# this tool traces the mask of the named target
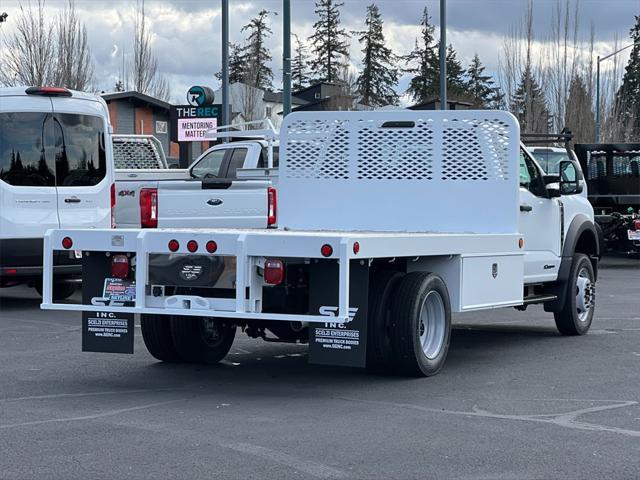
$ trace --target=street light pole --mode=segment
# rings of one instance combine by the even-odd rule
[[[601,118],[600,109],[600,63],[635,45],[636,44],[632,43],[606,56],[602,57],[598,56],[597,58],[596,79],[596,143],[600,143],[601,139],[601,125],[600,116]]]
[[[447,75],[446,68],[446,0],[440,0],[440,44],[439,53],[440,57],[439,61],[440,67],[440,92],[441,110],[447,110],[447,83],[446,79]]]
[[[229,5],[228,0],[222,0],[222,83],[222,121],[223,125],[230,125],[229,99]]]
[[[290,4],[290,0],[283,0],[283,117],[287,115],[291,112],[291,25]]]

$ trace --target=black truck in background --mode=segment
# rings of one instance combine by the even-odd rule
[[[587,184],[588,198],[594,209],[595,219],[602,231],[603,252],[618,253],[636,256],[640,256],[640,143],[601,143],[597,144],[575,144],[575,151],[582,168]]]

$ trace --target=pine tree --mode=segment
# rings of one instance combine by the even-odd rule
[[[365,105],[373,106],[396,105],[398,101],[398,96],[394,89],[398,81],[398,71],[392,66],[396,58],[390,48],[386,47],[384,35],[382,30],[383,22],[378,8],[374,3],[367,7],[365,23],[366,30],[360,32],[359,42],[363,45],[363,58],[362,63],[363,69],[356,83],[358,93],[361,98],[360,102]]]
[[[464,77],[466,72],[462,66],[462,62],[457,59],[457,54],[452,44],[449,44],[446,50],[446,67],[447,89],[448,95],[452,97],[465,97],[467,94],[465,81]],[[439,88],[439,79],[438,81],[438,90]],[[439,60],[439,54],[438,56],[438,62]]]
[[[489,75],[484,74],[485,68],[482,64],[476,52],[467,71],[467,79],[465,83],[465,88],[472,100],[474,108],[480,108],[478,109],[489,108],[495,102],[496,90],[493,78]]]
[[[240,82],[244,82],[246,71],[245,57],[243,52],[244,48],[239,45],[234,43],[229,44],[230,49],[229,56],[229,84]],[[222,80],[222,72],[218,72],[214,75],[218,80]]]
[[[591,142],[595,135],[595,118],[592,106],[592,98],[589,94],[584,80],[580,75],[576,75],[573,79],[570,86],[566,109],[565,124],[572,132],[574,136],[573,141],[577,143]]]
[[[273,77],[272,69],[267,64],[272,60],[272,56],[269,50],[265,45],[265,40],[273,33],[267,22],[269,15],[273,13],[264,9],[259,12],[257,17],[253,18],[250,22],[241,29],[242,32],[249,31],[246,44],[242,52],[242,59],[246,67],[244,71],[244,82],[254,87],[264,90],[271,90],[273,87],[272,83]]]
[[[311,63],[312,70],[317,73],[317,80],[321,81],[334,82],[338,75],[341,57],[348,55],[348,43],[347,38],[350,37],[345,30],[340,28],[340,15],[339,8],[345,4],[331,0],[317,0],[315,12],[320,18],[313,25],[315,32],[310,38],[313,48],[313,52],[315,56]]]
[[[416,39],[414,50],[405,57],[406,67],[405,71],[413,75],[409,83],[409,86],[406,92],[415,101],[419,103],[424,102],[429,97],[438,93],[438,57],[434,40],[434,33],[435,27],[430,24],[430,19],[426,6],[423,11],[421,22],[422,27],[420,40]]]
[[[546,99],[543,91],[534,77],[530,66],[528,64],[522,74],[521,80],[513,96],[513,101],[510,107],[511,111],[519,120],[522,132],[533,133],[549,133],[549,128],[550,114],[547,105]]]
[[[308,86],[310,80],[309,71],[309,55],[307,46],[302,42],[297,34],[294,34],[295,40],[295,55],[292,60],[291,71],[293,92],[298,91]]]
[[[635,26],[631,28],[630,35],[633,41],[633,45],[628,64],[626,66],[622,84],[616,95],[617,107],[625,126],[628,130],[628,135],[633,139],[640,138],[640,14],[635,17]]]

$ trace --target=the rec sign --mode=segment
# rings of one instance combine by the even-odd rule
[[[192,142],[212,140],[206,136],[208,131],[214,130],[220,125],[221,117],[221,105],[217,104],[206,104],[213,101],[213,92],[207,87],[193,87],[189,90],[187,99],[192,105],[180,105],[172,106],[170,110],[171,140],[181,142]]]

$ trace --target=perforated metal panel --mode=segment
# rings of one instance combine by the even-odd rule
[[[164,156],[160,142],[154,138],[119,135],[113,137],[113,145],[114,165],[116,169],[161,169],[166,168]]]
[[[399,110],[379,112],[301,112],[287,116],[281,128],[280,197],[279,225],[293,228],[389,231],[504,232],[516,231],[517,214],[519,125],[511,114],[499,111],[413,111]]]

